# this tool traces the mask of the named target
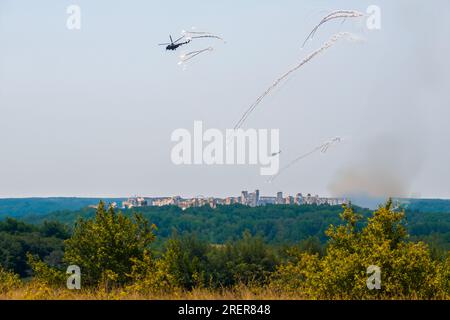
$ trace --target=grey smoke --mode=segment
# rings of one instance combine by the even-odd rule
[[[329,188],[332,194],[339,196],[364,196],[372,198],[401,197],[406,197],[410,195],[411,191],[411,186],[415,178],[420,171],[424,158],[424,146],[421,140],[411,140],[407,134],[397,134],[383,134],[374,138],[373,140],[361,145],[357,154],[349,155],[349,163],[339,170],[330,184]]]

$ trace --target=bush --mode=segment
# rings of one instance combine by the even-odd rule
[[[22,284],[18,275],[8,271],[5,271],[0,265],[0,294],[8,293],[8,292],[13,290],[17,288]]]
[[[132,259],[133,266],[130,274],[131,284],[126,287],[126,291],[145,295],[154,294],[172,293],[179,289],[179,282],[169,270],[166,260],[160,259],[156,260],[152,258],[149,252],[145,250],[143,259]]]
[[[173,286],[189,290],[195,288],[216,288],[231,287],[237,284],[245,285],[264,284],[268,278],[269,274],[274,271],[277,261],[273,252],[264,242],[262,238],[251,236],[249,232],[244,232],[243,237],[239,240],[222,245],[213,245],[198,239],[195,235],[186,235],[182,237],[175,236],[168,241],[167,247],[159,263],[170,277]],[[163,272],[159,267],[159,272]]]
[[[273,272],[277,263],[277,259],[274,253],[260,236],[252,236],[247,230],[240,239],[234,242],[230,242],[223,246],[218,246],[209,254],[210,266],[210,272],[214,287],[229,287],[238,284],[250,285],[257,284],[264,284],[271,272]]]
[[[28,253],[27,256],[28,263],[32,270],[33,274],[33,280],[36,280],[45,285],[55,287],[63,287],[66,285],[66,281],[68,276],[62,271],[55,268],[51,267],[37,257],[32,255],[33,254]]]
[[[82,283],[89,285],[95,285],[104,284],[108,289],[115,285],[123,285],[130,281],[130,275],[132,271],[132,261],[143,260],[145,252],[154,239],[153,233],[155,226],[151,225],[141,216],[136,214],[131,217],[125,216],[121,213],[116,214],[111,206],[106,212],[103,202],[100,202],[94,220],[86,220],[80,219],[76,224],[74,228],[72,237],[65,242],[66,246],[64,257],[64,261],[69,264],[77,265],[81,268],[82,276]]]
[[[421,242],[417,243],[410,242],[404,226],[404,213],[392,210],[392,202],[388,201],[386,205],[375,211],[365,227],[359,230],[356,226],[361,217],[357,216],[350,207],[346,207],[341,217],[345,224],[336,227],[331,225],[326,234],[330,238],[325,256],[321,258],[307,253],[299,255],[295,261],[279,266],[272,277],[271,285],[279,288],[283,286],[292,290],[299,290],[312,298],[339,299],[408,298],[415,298],[424,299],[448,297],[448,266],[442,262],[432,260],[429,248]],[[378,266],[381,270],[381,290],[369,290],[366,283],[368,276],[366,272],[370,265]]]

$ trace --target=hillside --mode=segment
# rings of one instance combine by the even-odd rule
[[[413,211],[423,212],[436,213],[450,213],[450,200],[446,199],[401,199],[400,201],[406,209]]]
[[[12,217],[19,218],[26,215],[44,215],[55,211],[64,210],[78,210],[88,206],[97,204],[101,199],[99,198],[81,198],[71,197],[67,198],[61,197],[54,197],[50,198],[14,198],[0,199],[0,219],[7,217]],[[107,202],[107,203],[116,202],[121,202],[123,198],[110,198],[108,199],[102,199]]]

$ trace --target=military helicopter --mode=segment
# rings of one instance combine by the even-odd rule
[[[184,42],[178,42],[184,38],[184,36],[183,36],[178,39],[174,41],[173,40],[171,35],[169,35],[170,41],[170,43],[163,43],[158,45],[162,45],[166,46],[166,50],[170,50],[174,51],[175,50],[179,47],[186,44],[190,43],[191,41],[192,40],[188,39]]]

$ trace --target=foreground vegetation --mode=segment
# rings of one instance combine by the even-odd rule
[[[0,298],[7,299],[448,299],[450,295],[450,261],[448,253],[438,254],[423,242],[415,241],[409,237],[405,223],[404,212],[394,210],[391,200],[368,217],[358,213],[351,207],[344,207],[340,224],[331,224],[325,232],[328,239],[325,248],[317,238],[310,238],[293,245],[269,245],[263,237],[254,235],[249,231],[244,231],[241,237],[221,244],[213,244],[193,234],[179,235],[174,232],[159,250],[154,247],[157,228],[139,213],[128,215],[107,208],[101,203],[92,219],[79,219],[71,230],[59,223],[47,222],[40,226],[32,226],[10,219],[0,223],[0,230],[9,230],[10,236],[19,236],[27,232],[41,237],[44,243],[61,243],[60,254],[50,257],[44,252],[35,252],[31,245],[25,255],[27,268],[15,270],[7,265],[14,266],[13,261],[2,253],[2,267],[0,271]],[[82,290],[69,290],[65,288],[67,277],[65,270],[68,265],[77,265],[81,268]],[[381,268],[381,290],[369,290],[366,283],[367,269],[371,264]]]

